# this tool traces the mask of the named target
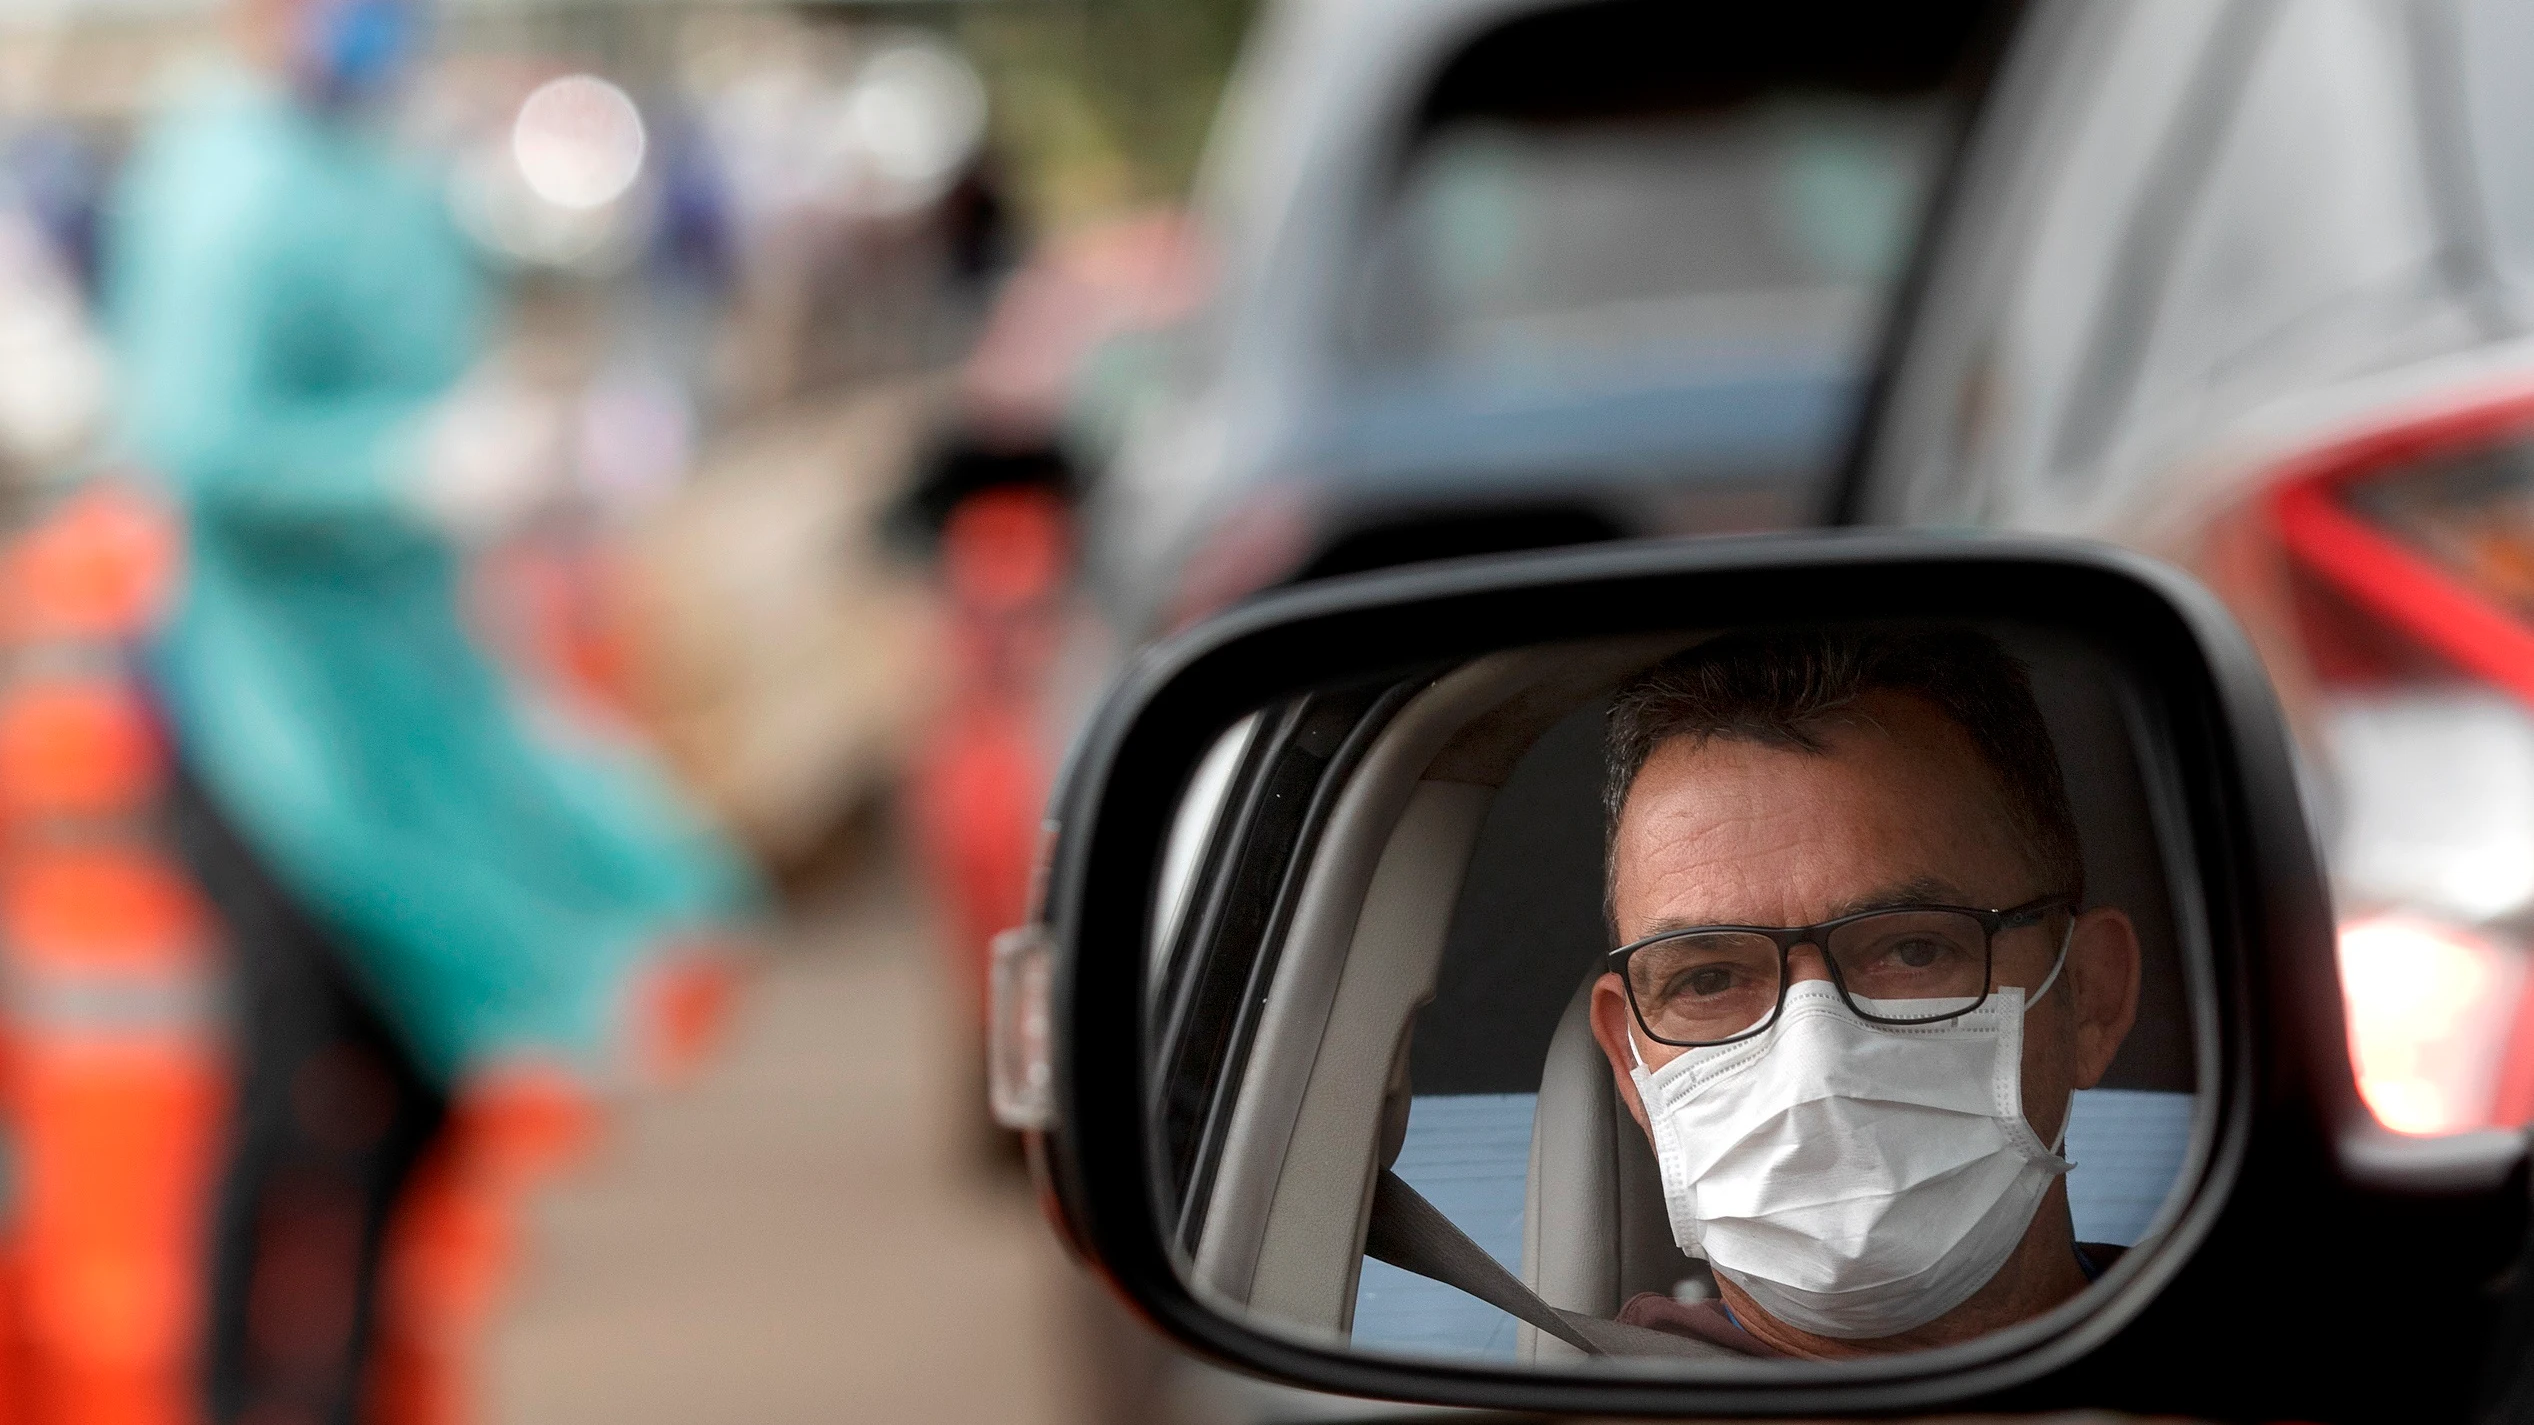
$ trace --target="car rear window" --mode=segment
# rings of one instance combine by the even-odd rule
[[[1368,365],[1525,364],[1699,348],[1727,358],[1778,348],[1851,359],[1860,354],[1905,259],[1958,122],[1972,53],[1994,26],[1981,3],[1907,10],[1814,4],[1719,12],[1627,1],[1553,9],[1484,34],[1439,71],[1411,127],[1368,235],[1349,344]]]

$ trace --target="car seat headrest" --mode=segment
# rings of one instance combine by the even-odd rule
[[[1705,1266],[1682,1253],[1673,1238],[1651,1147],[1617,1091],[1611,1067],[1590,1029],[1592,988],[1603,972],[1595,966],[1572,996],[1554,1033],[1543,1068],[1534,1116],[1526,1194],[1523,1270],[1526,1281],[1551,1304],[1607,1319],[1640,1291],[1671,1293],[1683,1279],[1706,1276]],[[1573,1349],[1525,1327],[1521,1346],[1524,1359],[1552,1359]]]

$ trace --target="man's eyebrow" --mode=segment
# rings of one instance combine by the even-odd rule
[[[1921,904],[1975,905],[1973,899],[1958,886],[1940,877],[1923,875],[1903,882],[1889,884],[1850,898],[1835,908],[1832,918],[1880,908]]]
[[[1923,876],[1888,884],[1851,897],[1836,905],[1824,920],[1833,920],[1862,911],[1919,904],[1946,904],[1988,908],[1976,904],[1963,889],[1937,876]],[[1720,924],[1750,924],[1706,918],[1675,916],[1661,918],[1646,927],[1637,939]]]

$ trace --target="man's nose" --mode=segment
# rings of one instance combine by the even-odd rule
[[[1797,946],[1788,953],[1787,972],[1791,983],[1831,979],[1822,950],[1815,945],[1805,943]]]

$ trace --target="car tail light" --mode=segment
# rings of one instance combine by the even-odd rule
[[[2444,1133],[2534,1120],[2534,391],[2404,419],[2300,457],[2275,472],[2245,519],[2220,523],[2255,537],[2212,539],[2207,573],[2262,645],[2296,726],[2339,918],[2339,958],[2360,1090],[2380,1122],[2403,1133]]]

